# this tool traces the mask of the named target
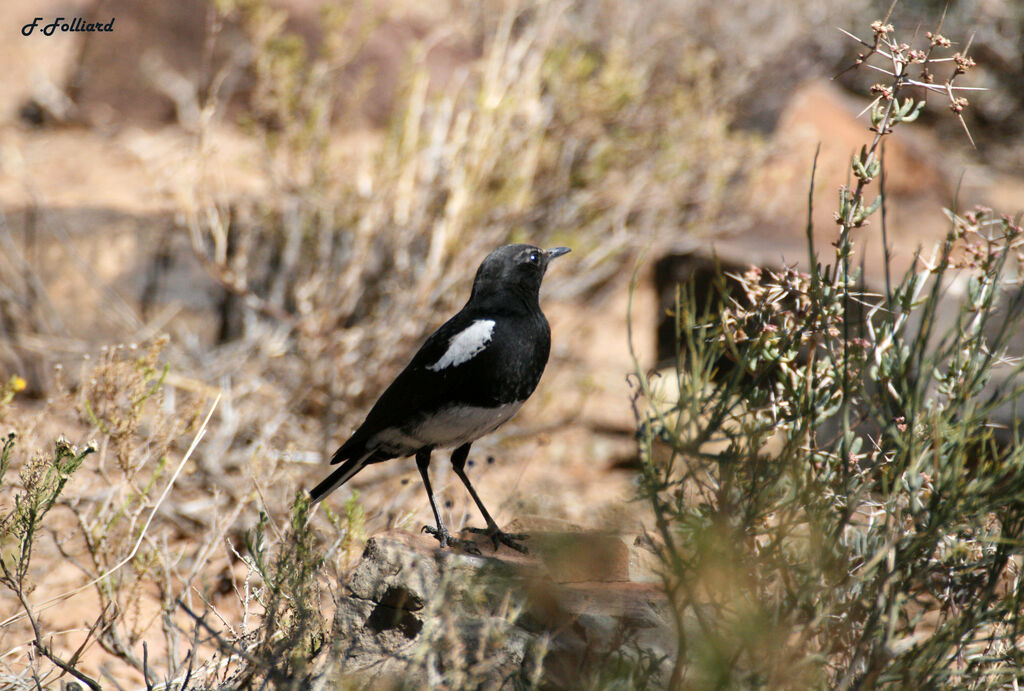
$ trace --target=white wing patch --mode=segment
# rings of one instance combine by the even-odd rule
[[[447,350],[437,362],[426,368],[432,371],[438,371],[463,364],[481,352],[491,340],[495,322],[487,319],[477,319],[468,327],[451,338]]]

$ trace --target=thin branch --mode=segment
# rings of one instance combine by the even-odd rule
[[[40,603],[34,607],[36,611],[42,611],[77,594],[109,577],[133,559],[137,553],[156,514],[169,493],[181,471],[192,455],[205,433],[210,420],[221,398],[219,393],[214,401],[201,426],[161,495],[152,509],[131,552],[118,563],[105,572],[86,583],[72,590],[53,597]],[[12,616],[0,622],[0,628],[6,627],[26,616],[24,612]]]

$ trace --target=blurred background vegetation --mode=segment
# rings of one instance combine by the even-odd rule
[[[4,454],[2,551],[5,563],[18,563],[0,596],[0,672],[10,684],[55,683],[59,657],[107,684],[148,685],[146,668],[169,680],[213,659],[215,648],[177,603],[217,620],[214,628],[237,641],[259,630],[262,613],[283,607],[253,594],[277,576],[246,555],[247,533],[260,524],[265,544],[287,546],[292,503],[420,341],[465,300],[474,268],[491,248],[511,240],[573,247],[573,254],[547,278],[543,300],[555,334],[549,373],[522,416],[480,446],[481,494],[501,504],[499,523],[539,516],[573,526],[634,534],[653,527],[659,503],[630,501],[651,482],[646,417],[635,417],[627,373],[678,364],[678,281],[713,274],[712,250],[733,273],[754,265],[808,267],[805,233],[812,159],[820,142],[811,234],[820,250],[836,239],[836,190],[850,178],[850,158],[872,139],[863,112],[882,76],[867,69],[846,70],[864,49],[836,27],[867,37],[890,3],[811,0],[757,4],[727,0],[452,2],[197,0],[158,4],[116,0],[49,1],[0,7],[0,23],[13,38],[0,48],[7,87],[0,98],[0,431],[17,433]],[[979,63],[959,84],[977,87],[963,116],[975,146],[940,97],[892,138],[886,149],[888,264],[878,223],[855,229],[856,262],[867,293],[914,265],[914,250],[941,242],[952,225],[942,207],[984,205],[1012,215],[1024,208],[1024,7],[1012,0],[903,1],[889,18],[908,42],[937,27]],[[312,517],[321,584],[336,583],[357,559],[366,537],[392,527],[416,530],[428,515],[412,466],[397,463],[353,484],[358,491]],[[115,20],[115,32],[22,37],[14,32],[37,16]],[[446,509],[455,525],[476,520],[460,491],[451,491]],[[746,682],[783,684],[828,676],[813,664],[808,677],[750,673]],[[331,597],[301,582],[302,602]],[[708,653],[716,665],[733,654],[724,645]],[[627,308],[632,298],[633,355],[627,343]],[[676,389],[702,388],[681,374]],[[52,656],[38,655],[42,631]]]

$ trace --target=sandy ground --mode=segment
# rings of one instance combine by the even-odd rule
[[[191,348],[209,337],[215,287],[189,252],[187,241],[178,238],[168,301],[146,315],[137,306],[156,238],[172,225],[186,186],[173,183],[203,173],[224,199],[261,193],[261,180],[255,164],[259,146],[234,127],[220,127],[201,161],[190,155],[189,134],[171,125],[30,128],[13,116],[26,97],[62,80],[78,46],[70,41],[5,43],[0,48],[0,62],[9,80],[0,98],[0,201],[6,220],[3,231],[49,290],[49,315],[66,336],[59,342],[24,337],[23,351],[75,364],[104,345],[170,332],[173,347]],[[552,357],[538,391],[511,423],[473,447],[471,477],[499,525],[538,517],[596,530],[637,533],[648,523],[645,507],[634,500],[634,474],[624,467],[636,456],[627,374],[635,368],[625,329],[631,299],[626,271],[595,293],[575,300],[543,299],[553,332]],[[722,252],[743,261],[802,262],[808,168],[818,142],[824,141],[816,185],[815,228],[825,249],[835,227],[831,217],[836,188],[844,182],[849,154],[864,142],[864,121],[856,119],[858,107],[830,85],[814,81],[795,92],[769,143],[769,161],[749,183],[750,205],[760,209],[764,222],[718,242]],[[209,442],[184,469],[181,492],[170,496],[156,540],[170,551],[189,552],[189,515],[200,516],[220,539],[205,557],[209,570],[195,587],[218,592],[215,604],[226,621],[238,623],[242,612],[233,587],[244,589],[245,567],[229,552],[255,517],[250,509],[232,523],[232,497],[264,492],[277,525],[287,522],[282,508],[297,487],[310,487],[325,471],[319,456],[320,440],[311,434],[296,454],[280,464],[260,460],[219,478],[226,486],[188,484],[202,464],[218,462]],[[925,128],[916,128],[890,152],[894,241],[898,262],[907,262],[915,248],[939,241],[948,225],[940,209],[956,185],[935,157],[936,143]],[[369,468],[328,501],[336,511],[355,489],[366,512],[366,534],[432,523],[430,509],[411,458]],[[63,507],[54,511],[54,531],[41,545],[31,602],[39,603],[83,584],[83,570],[58,557],[56,542],[81,550],[74,511]],[[21,399],[0,422],[17,427],[26,441],[19,463],[61,433],[77,441],[89,432],[67,406],[49,406],[44,399]],[[99,614],[98,597],[91,587],[41,614],[45,630],[59,633],[64,648],[73,652]],[[962,196],[1014,212],[1024,207],[1024,180],[972,166],[965,177]],[[648,262],[641,267],[639,290],[632,298],[633,342],[641,367],[653,367],[658,310]],[[483,524],[443,455],[437,453],[432,467],[435,489],[444,500],[443,518],[455,527]],[[21,619],[0,630],[0,664],[17,671],[30,659],[29,631]],[[160,593],[143,586],[131,616],[141,636],[130,643],[138,655],[144,632],[158,630]],[[87,3],[43,2],[30,10],[13,3],[0,6],[0,26],[21,26],[25,14],[71,11]],[[177,372],[167,385],[182,397],[200,388],[218,389],[218,382],[195,382],[191,372]],[[373,149],[382,133],[369,126],[346,135],[340,146]],[[91,467],[72,490],[85,496],[103,490],[103,474]],[[667,229],[658,247],[647,248],[649,259],[688,239],[684,229]],[[110,656],[94,644],[83,653],[82,666],[97,675]],[[880,244],[876,235],[866,252],[869,275],[878,279]],[[131,688],[145,681],[123,664],[109,673]],[[0,594],[0,620],[17,614],[20,608],[7,592]],[[49,395],[53,374],[48,370],[34,373],[37,394]],[[162,635],[145,636],[153,657],[164,655]],[[552,279],[573,270],[573,254],[554,265]],[[177,440],[170,461],[176,465],[191,437]],[[225,400],[213,425],[226,424],[230,404]],[[453,48],[438,58],[458,62],[460,49]],[[338,429],[332,437],[340,444],[350,430]],[[273,474],[261,478],[259,469],[272,466]]]

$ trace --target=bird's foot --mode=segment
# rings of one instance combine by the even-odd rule
[[[526,546],[519,543],[518,541],[529,539],[529,535],[521,533],[505,533],[495,526],[483,529],[468,527],[464,529],[471,533],[483,535],[490,537],[493,543],[495,552],[501,543],[523,554],[527,554],[528,550]]]
[[[474,544],[468,541],[455,538],[443,527],[423,526],[422,532],[429,534],[436,538],[439,542],[442,548],[449,547],[459,550],[472,555],[481,556],[480,552]]]

